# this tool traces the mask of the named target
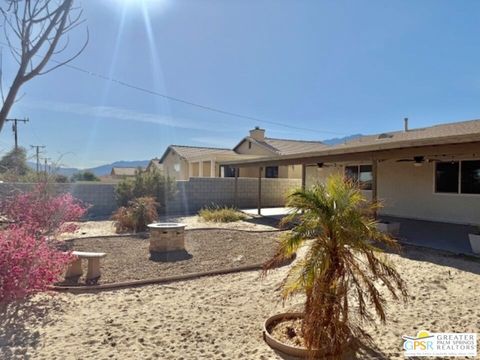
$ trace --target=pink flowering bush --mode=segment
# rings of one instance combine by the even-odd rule
[[[31,232],[20,228],[13,227],[0,232],[0,304],[5,304],[17,299],[23,298],[29,295],[46,290],[48,286],[59,280],[59,278],[64,271],[66,266],[72,259],[72,254],[59,251],[52,247],[44,236],[38,237],[34,236]]]
[[[54,195],[48,191],[47,185],[41,184],[30,192],[17,194],[0,202],[0,215],[7,219],[9,223],[6,228],[0,231],[0,304],[10,302],[47,289],[49,285],[57,281],[64,271],[66,266],[72,259],[72,254],[60,251],[55,241],[55,236],[65,232],[74,232],[78,227],[71,222],[78,221],[86,213],[86,208],[69,194]]]
[[[85,213],[87,209],[77,200],[70,194],[53,195],[49,192],[46,184],[39,184],[30,192],[16,194],[0,203],[0,213],[16,226],[31,232],[36,236],[54,236],[67,232],[74,232],[79,227],[71,222],[79,220]]]

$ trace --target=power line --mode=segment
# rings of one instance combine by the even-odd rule
[[[109,81],[128,88],[145,93],[194,107],[228,116],[233,117],[279,126],[292,129],[334,135],[344,135],[347,133],[342,133],[324,130],[314,129],[296,126],[274,121],[262,119],[260,118],[241,114],[202,104],[176,97],[163,94],[156,91],[139,86],[131,84],[121,80],[94,72],[71,64],[64,64],[64,66],[73,70],[86,74],[90,76],[99,78],[103,80]],[[61,64],[63,62],[52,59],[50,61],[57,64]],[[9,44],[0,41],[0,45],[9,46]],[[37,54],[36,54],[36,56],[42,56]],[[20,49],[16,48],[14,49],[18,50]]]

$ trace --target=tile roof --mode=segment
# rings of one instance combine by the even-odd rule
[[[407,131],[397,131],[359,137],[348,141],[342,144],[338,144],[329,148],[332,149],[343,149],[347,150],[365,146],[381,144],[390,144],[401,143],[411,141],[440,139],[444,137],[450,137],[474,134],[480,134],[480,120],[469,120],[460,122],[436,125],[430,127],[411,129]]]
[[[273,151],[280,155],[287,155],[312,151],[318,151],[324,149],[329,146],[319,141],[311,141],[295,140],[283,139],[269,138],[265,138],[263,142],[256,141],[260,143],[264,143],[268,146],[271,147]]]
[[[200,156],[219,155],[234,155],[236,154],[233,150],[222,148],[203,147],[189,146],[176,145],[172,145],[168,147],[175,151],[179,155],[187,160],[191,158]],[[168,148],[160,160],[161,163],[168,152]]]
[[[135,172],[136,172],[138,168],[134,167],[113,167],[111,173],[112,175],[123,176],[135,176]]]
[[[454,144],[472,142],[480,142],[480,120],[469,120],[460,122],[443,124],[422,128],[412,129],[405,131],[399,131],[363,136],[349,140],[344,143],[330,146],[325,146],[318,150],[305,151],[300,153],[283,154],[271,155],[273,156],[254,160],[224,162],[224,164],[234,165],[245,164],[253,164],[268,161],[300,159],[300,158],[347,154],[413,147],[435,145]]]

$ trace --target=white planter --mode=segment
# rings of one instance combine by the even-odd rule
[[[400,223],[398,222],[378,222],[377,225],[377,229],[382,232],[390,235],[394,237],[398,237],[400,232]]]
[[[469,234],[469,239],[470,243],[473,253],[478,254],[480,254],[480,234]]]

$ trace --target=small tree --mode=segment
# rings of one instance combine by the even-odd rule
[[[378,206],[367,201],[362,195],[357,186],[339,176],[331,176],[324,185],[320,183],[311,189],[295,191],[288,199],[287,206],[292,208],[293,212],[282,220],[283,223],[295,223],[294,229],[283,237],[278,253],[265,267],[269,269],[286,257],[293,255],[308,239],[313,239],[305,258],[298,261],[290,270],[283,284],[283,297],[287,298],[298,293],[306,294],[306,298],[302,331],[305,342],[313,357],[315,353],[312,349],[321,349],[337,359],[345,349],[345,341],[351,337],[365,334],[364,330],[351,322],[350,313],[355,308],[360,320],[371,320],[372,316],[368,305],[372,306],[383,323],[386,319],[385,308],[386,301],[378,289],[378,284],[383,284],[396,300],[399,293],[405,300],[407,296],[406,285],[394,267],[381,255],[381,251],[375,244],[397,247],[396,242],[390,237],[378,231],[375,219],[371,216]],[[353,298],[356,303],[354,308],[351,304]]]
[[[22,147],[14,148],[4,155],[0,160],[0,173],[7,173],[13,176],[23,176],[27,174],[30,170],[27,163],[27,159],[26,150]]]
[[[176,182],[171,178],[163,176],[158,170],[146,171],[142,171],[138,170],[134,179],[123,179],[116,187],[116,193],[117,203],[121,206],[127,206],[129,202],[137,198],[144,197],[150,197],[154,198],[159,208],[165,205],[167,200],[171,199],[176,194]]]
[[[69,32],[83,23],[82,16],[82,10],[73,6],[74,0],[6,0],[0,7],[0,11],[3,16],[4,22],[3,26],[5,37],[12,55],[18,65],[17,70],[5,97],[0,82],[0,87],[3,104],[0,110],[0,132],[11,109],[16,100],[18,92],[23,85],[35,77],[52,71],[68,63],[81,54],[88,42],[88,30],[86,42],[80,48],[78,52],[66,59],[54,60],[54,65],[47,68],[53,57],[65,51],[69,45]]]
[[[100,177],[99,179],[93,172],[89,171],[84,171],[72,175],[71,177],[71,181],[73,182],[78,181],[100,181]]]

